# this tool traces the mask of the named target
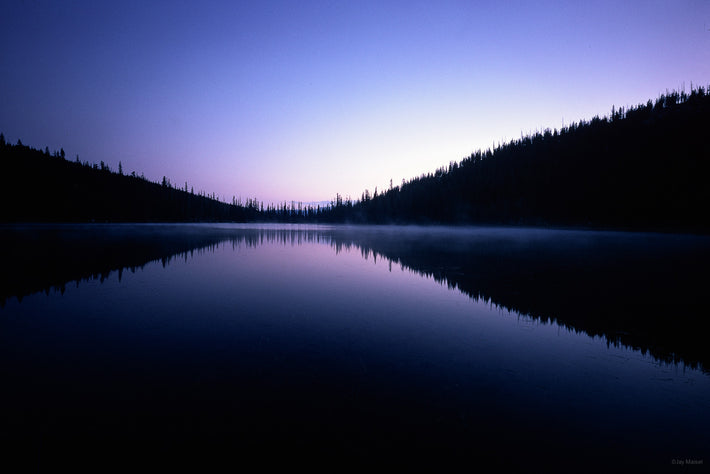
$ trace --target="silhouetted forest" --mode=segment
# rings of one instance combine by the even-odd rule
[[[559,130],[547,129],[472,155],[429,173],[384,190],[364,191],[359,200],[337,195],[328,206],[315,206],[293,201],[274,204],[233,198],[231,203],[224,203],[211,196],[171,184],[164,176],[162,183],[153,183],[140,176],[123,174],[123,170],[113,171],[106,165],[66,161],[63,150],[52,154],[20,144],[10,145],[0,134],[0,162],[3,168],[0,190],[3,205],[0,221],[237,221],[489,224],[577,226],[634,229],[709,231],[710,187],[706,185],[710,167],[710,142],[706,137],[710,124],[710,93],[700,86],[688,92],[672,92],[636,107],[612,108],[611,115],[571,124]]]
[[[501,145],[486,151],[477,151],[461,161],[384,190],[365,191],[358,202],[338,199],[322,219],[333,222],[402,223],[479,223],[605,227],[609,228],[710,230],[710,187],[707,183],[710,167],[710,141],[706,138],[710,125],[710,93],[700,86],[689,93],[672,92],[636,107],[613,109],[608,117],[597,117],[556,130],[548,129]]]
[[[48,147],[43,151],[23,145],[20,139],[14,146],[6,142],[4,136],[0,135],[0,161],[3,171],[0,175],[0,198],[3,204],[0,210],[0,221],[11,222],[100,222],[213,221],[244,221],[257,219],[258,209],[250,202],[246,206],[225,203],[203,193],[196,193],[185,184],[184,188],[177,188],[164,176],[161,183],[155,183],[133,173],[124,175],[120,161],[118,171],[113,171],[103,162],[96,164],[80,161],[78,155],[75,161],[68,161],[63,150],[50,154]]]

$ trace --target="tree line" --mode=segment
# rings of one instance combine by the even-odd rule
[[[710,231],[707,205],[710,201],[710,188],[706,183],[710,168],[710,142],[705,138],[710,124],[710,94],[705,87],[691,87],[691,92],[668,92],[653,101],[626,108],[613,108],[609,115],[573,123],[561,129],[547,129],[471,154],[460,161],[419,176],[372,194],[366,189],[356,201],[338,194],[328,205],[312,205],[295,201],[266,204],[255,198],[232,198],[231,203],[221,202],[216,196],[173,185],[167,177],[157,184],[134,174],[124,175],[121,164],[115,172],[108,165],[66,160],[64,149],[53,153],[37,150],[21,144],[11,145],[0,135],[1,196],[3,221],[244,221],[386,223],[553,225],[639,229]]]
[[[402,183],[372,195],[366,190],[359,201],[352,203],[338,203],[327,211],[324,220],[372,223],[442,223],[580,226],[639,229],[710,230],[710,188],[707,184],[710,168],[710,141],[706,138],[710,125],[710,94],[704,87],[692,88],[690,92],[668,92],[653,101],[627,108],[612,107],[611,115],[571,124],[559,130],[548,129],[513,140],[484,151],[478,150],[462,160]]]
[[[0,221],[11,222],[29,221],[42,222],[109,222],[198,221],[245,221],[257,219],[260,211],[252,204],[246,206],[221,202],[214,194],[210,195],[204,192],[196,192],[185,183],[184,187],[175,186],[164,176],[161,182],[153,182],[136,173],[124,174],[121,162],[116,172],[103,162],[97,163],[81,162],[78,155],[74,161],[66,160],[64,149],[50,154],[48,147],[43,151],[24,145],[20,140],[14,145],[6,142],[4,136],[0,133],[0,166],[3,170],[0,176]]]

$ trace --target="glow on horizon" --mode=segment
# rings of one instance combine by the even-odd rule
[[[168,2],[119,2],[23,3],[6,6],[0,24],[1,54],[0,129],[8,139],[37,147],[64,148],[69,157],[119,166],[159,182],[164,174],[177,186],[189,185],[229,200],[234,195],[268,202],[329,200],[337,194],[358,198],[365,189],[384,188],[461,159],[479,149],[538,130],[610,113],[611,106],[636,105],[669,90],[710,83],[710,1],[672,1],[498,3],[494,2],[201,2],[196,4]]]

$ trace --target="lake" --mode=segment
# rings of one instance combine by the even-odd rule
[[[470,471],[488,464],[534,471],[673,471],[682,463],[701,470],[710,459],[710,360],[705,329],[710,239],[706,236],[518,228],[192,224],[122,225],[35,225],[0,226],[2,273],[0,283],[0,434],[4,459],[28,470],[54,470],[59,466],[91,470],[177,466],[225,466],[236,469],[251,461],[338,469],[358,464],[440,467],[454,462]]]

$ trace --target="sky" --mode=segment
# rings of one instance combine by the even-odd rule
[[[4,3],[0,20],[0,130],[7,140],[53,151],[63,148],[69,158],[109,165],[159,181],[165,176],[178,186],[188,185],[231,202],[232,196],[269,202],[331,200],[338,193],[358,199],[365,189],[384,188],[460,160],[474,152],[529,133],[609,113],[612,107],[636,105],[670,90],[710,85],[710,0],[517,2],[513,1],[217,1],[12,1]]]

